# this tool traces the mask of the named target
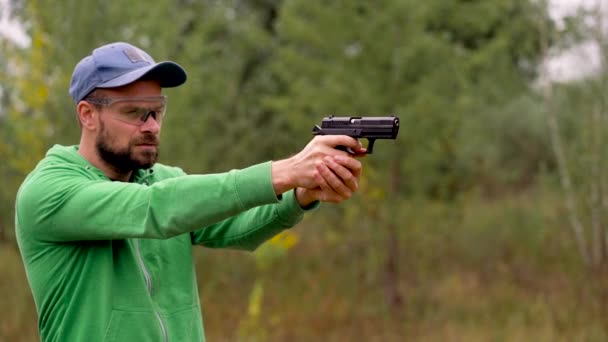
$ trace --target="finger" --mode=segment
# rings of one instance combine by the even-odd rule
[[[351,156],[357,158],[361,158],[365,157],[368,153],[367,152],[367,148],[359,148],[361,149],[353,150],[354,154],[351,154]]]
[[[324,136],[319,136],[320,139],[324,144],[333,148],[337,146],[343,146],[351,148],[353,150],[357,150],[362,148],[361,143],[356,139],[349,136],[343,135],[326,135]]]
[[[327,185],[333,189],[335,193],[345,198],[350,198],[352,191],[346,186],[342,180],[327,167],[327,165],[321,163],[317,165],[317,169]]]
[[[333,189],[329,185],[321,174],[320,169],[325,165],[319,166],[317,167],[318,171],[314,176],[315,179],[318,185],[318,188],[310,189],[311,192],[315,194],[318,199],[325,202],[338,202],[334,199],[338,196]]]
[[[337,163],[345,167],[351,171],[353,176],[357,179],[359,179],[361,175],[362,171],[362,163],[358,160],[354,158],[350,157],[346,157],[339,155],[341,156],[333,156],[333,160]]]
[[[325,160],[326,163],[334,174],[339,177],[346,186],[353,192],[357,191],[358,187],[358,183],[357,179],[351,170],[339,163],[331,157],[326,157]],[[357,163],[349,162],[354,168]],[[349,158],[354,160],[354,162],[359,162],[351,158]]]
[[[315,136],[309,144],[311,153],[316,156],[335,155],[340,155],[349,156],[350,154],[344,150],[340,150],[336,148],[339,144],[340,138],[336,139],[336,137],[343,137],[341,136]],[[346,138],[353,139],[347,136],[346,136]]]

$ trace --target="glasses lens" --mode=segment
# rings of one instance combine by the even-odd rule
[[[133,124],[141,125],[151,117],[157,122],[161,123],[164,117],[166,110],[166,104],[153,104],[147,106],[139,103],[137,104],[127,104],[125,103],[116,113],[115,117],[120,120]]]
[[[135,125],[143,125],[151,116],[157,123],[161,123],[165,115],[167,100],[166,96],[157,96],[153,97],[108,97],[100,99],[92,99],[90,102],[109,107],[114,118],[127,123]]]

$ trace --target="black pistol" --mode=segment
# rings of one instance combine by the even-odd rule
[[[315,124],[312,131],[313,135],[346,135],[355,138],[363,138],[368,139],[367,154],[372,154],[374,144],[376,139],[396,139],[399,129],[399,118],[393,115],[387,116],[354,117],[330,115],[324,118],[320,126]],[[348,149],[343,146],[336,147],[349,153],[355,154],[352,150]]]

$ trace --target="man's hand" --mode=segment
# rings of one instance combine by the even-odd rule
[[[324,157],[324,163],[317,164],[317,174],[314,176],[319,186],[313,189],[301,188],[296,188],[296,197],[300,205],[303,207],[307,206],[313,202],[318,201],[338,203],[348,199],[358,190],[361,173],[361,162],[349,156],[336,156],[332,157]]]
[[[296,195],[300,204],[304,206],[316,200],[335,202],[339,202],[350,197],[358,187],[358,182],[361,172],[361,163],[346,152],[334,148],[338,146],[345,146],[356,152],[363,151],[360,142],[351,137],[330,135],[331,136],[317,136],[299,153],[287,159],[273,162],[272,167],[272,176],[275,193],[280,194],[290,189],[297,188]]]

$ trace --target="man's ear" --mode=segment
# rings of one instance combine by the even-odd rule
[[[78,119],[83,129],[90,130],[96,130],[98,124],[96,119],[97,111],[93,104],[89,103],[85,101],[80,101],[77,106]]]

